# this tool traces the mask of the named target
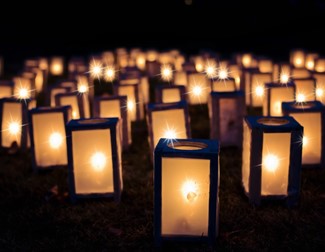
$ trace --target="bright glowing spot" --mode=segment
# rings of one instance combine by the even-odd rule
[[[218,78],[221,79],[227,79],[228,77],[228,70],[225,68],[220,68],[218,72]]]
[[[206,67],[205,68],[206,75],[210,78],[212,78],[216,77],[217,73],[217,71],[216,67],[214,63],[207,63]]]
[[[266,155],[263,159],[264,163],[263,163],[267,171],[271,172],[275,172],[278,168],[279,164],[279,160],[277,156],[273,154],[270,154]]]
[[[197,72],[202,72],[204,69],[204,67],[202,63],[196,63],[195,66]]]
[[[102,76],[102,66],[101,62],[93,60],[93,61],[90,65],[90,72],[89,70],[91,77],[95,78],[99,78],[98,79]]]
[[[321,88],[317,88],[316,90],[316,94],[317,98],[322,98],[324,94],[324,90]]]
[[[106,156],[101,152],[95,152],[91,157],[91,164],[93,168],[96,172],[100,172],[104,170],[106,163]]]
[[[77,112],[76,111],[72,111],[72,117],[73,119],[77,119]]]
[[[300,93],[298,93],[296,99],[297,102],[305,102],[306,100],[306,98],[304,94]]]
[[[274,103],[274,110],[277,114],[281,114],[282,113],[281,102],[277,101]]]
[[[163,138],[172,139],[176,139],[177,135],[175,131],[176,130],[171,129],[167,129],[164,133]]]
[[[312,61],[308,61],[306,64],[307,69],[312,70],[314,67],[314,62]]]
[[[62,72],[62,68],[61,64],[57,63],[54,63],[52,66],[52,73],[55,74],[60,74]]]
[[[251,55],[247,54],[245,54],[244,56],[243,54],[242,63],[244,66],[245,67],[247,68],[248,67],[251,65],[252,59]]]
[[[88,85],[83,83],[81,83],[80,85],[79,83],[78,89],[79,93],[84,93],[88,92]]]
[[[10,134],[12,135],[16,135],[20,132],[21,128],[19,124],[20,123],[14,122],[10,122],[9,125],[8,129]]]
[[[134,101],[128,101],[127,104],[127,108],[129,111],[133,111],[135,107],[135,105]]]
[[[182,186],[181,191],[185,200],[186,200],[191,203],[192,202],[198,197],[198,187],[197,183],[192,180],[188,180],[184,182]]]
[[[295,62],[297,66],[300,66],[302,63],[302,59],[300,58],[296,58]]]
[[[196,95],[197,97],[202,95],[202,87],[198,85],[195,85],[194,87],[193,85],[192,92],[195,97]]]
[[[256,85],[255,92],[256,96],[258,97],[262,97],[264,94],[264,87],[262,85],[258,85],[257,87]]]
[[[280,82],[281,84],[285,84],[289,82],[290,77],[288,73],[282,72],[280,75]]]
[[[166,81],[170,81],[171,80],[173,76],[172,71],[172,69],[170,65],[163,65],[161,68],[161,73],[162,79]]]
[[[307,146],[309,142],[309,139],[305,136],[303,136],[302,142],[303,146]]]
[[[115,70],[113,66],[109,66],[105,69],[104,76],[105,80],[108,81],[113,81],[115,78]]]
[[[49,138],[49,141],[51,148],[56,149],[57,149],[62,145],[63,139],[61,134],[57,132],[55,132],[51,134]]]
[[[29,92],[27,88],[22,88],[24,87],[20,88],[18,91],[18,95],[16,96],[20,99],[26,99],[30,98],[30,96]]]

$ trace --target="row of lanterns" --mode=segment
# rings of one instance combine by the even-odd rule
[[[49,68],[45,68],[45,60],[26,61],[25,65],[33,74],[24,73],[12,82],[0,81],[1,146],[7,148],[14,143],[22,147],[31,147],[33,166],[36,171],[63,166],[69,166],[69,184],[71,200],[93,197],[112,197],[119,202],[123,188],[122,169],[122,149],[127,150],[132,141],[131,134],[131,122],[147,118],[150,151],[153,155],[154,175],[154,208],[155,240],[158,245],[164,240],[183,239],[199,239],[213,243],[218,232],[218,219],[219,203],[218,196],[220,175],[219,158],[220,146],[236,146],[242,149],[242,185],[251,203],[259,205],[263,199],[274,198],[285,199],[289,206],[297,205],[300,189],[301,165],[325,167],[324,154],[323,130],[325,117],[322,101],[325,70],[321,68],[324,59],[295,50],[291,55],[290,64],[275,64],[267,59],[257,60],[250,54],[239,55],[233,65],[230,61],[217,63],[215,59],[204,56],[193,57],[189,63],[177,50],[162,54],[152,51],[133,50],[129,53],[119,48],[115,54],[107,52],[102,54],[100,58],[91,58],[89,69],[80,59],[72,59],[68,68],[74,79],[46,87],[43,82],[35,83],[38,72],[44,81],[53,75],[61,75],[64,68],[62,58],[54,58]],[[192,139],[191,134],[188,104],[208,104],[210,124],[210,140]],[[94,86],[102,79],[112,82],[114,95],[94,97]],[[156,80],[158,76],[162,85],[155,86],[155,103],[149,103],[149,77]],[[49,107],[36,107],[35,96],[46,88]],[[246,106],[262,108],[263,116],[246,116]]]

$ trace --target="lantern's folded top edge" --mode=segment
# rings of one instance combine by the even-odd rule
[[[108,128],[109,126],[117,124],[119,122],[119,118],[115,117],[110,117],[112,118],[101,118],[81,119],[77,119],[69,121],[67,125],[65,126],[69,129],[97,129],[102,127],[104,128]]]
[[[166,110],[176,108],[183,108],[187,107],[187,102],[184,100],[180,100],[182,101],[171,103],[151,103],[147,104],[147,110],[149,111],[153,111]]]
[[[30,114],[39,113],[48,113],[61,112],[63,109],[63,111],[67,110],[72,109],[70,105],[64,105],[66,106],[49,107],[39,107],[30,109],[29,112]]]
[[[287,111],[290,112],[312,112],[325,111],[325,106],[319,101],[309,101],[299,104],[296,102],[282,102],[282,109],[285,113]]]
[[[245,120],[250,127],[250,128],[264,130],[272,132],[280,132],[282,131],[287,132],[291,130],[303,130],[303,128],[293,117],[289,116],[275,117],[277,116],[245,116],[244,120]],[[266,119],[278,121],[283,121],[283,123],[278,125],[269,125],[258,122],[262,119],[268,120]]]

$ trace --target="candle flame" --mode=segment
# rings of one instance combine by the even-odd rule
[[[56,149],[57,149],[62,145],[63,139],[61,134],[57,132],[55,132],[51,134],[49,138],[49,141],[51,148]]]
[[[262,97],[264,94],[264,87],[261,85],[259,85],[255,87],[255,95],[258,97]]]
[[[98,61],[94,60],[93,61],[90,65],[90,69],[89,74],[90,72],[91,77],[95,78],[100,79],[100,78],[102,75],[102,63]]]
[[[202,95],[202,87],[200,85],[196,85],[192,87],[192,92],[194,96],[198,97]]]
[[[199,62],[195,64],[195,67],[197,72],[200,72],[204,71],[204,67],[202,63],[200,62]]]
[[[83,83],[80,83],[78,86],[78,92],[81,93],[87,93],[89,89],[87,84]]]
[[[290,75],[286,72],[281,72],[280,77],[280,83],[282,84],[286,84],[288,83],[290,79]]]
[[[12,135],[18,135],[16,134],[20,133],[21,129],[21,125],[17,122],[10,122],[8,128],[9,133]]]
[[[317,98],[322,98],[324,95],[324,90],[322,88],[318,87],[316,90],[316,94]]]
[[[300,102],[305,102],[306,100],[306,96],[304,94],[300,93],[298,93],[296,99],[296,101],[302,103]]]
[[[176,131],[173,129],[166,129],[164,133],[163,138],[172,139],[176,139],[177,137]]]
[[[161,76],[164,81],[169,81],[171,80],[173,76],[172,69],[170,65],[163,65],[161,68]]]
[[[19,99],[29,99],[30,97],[30,93],[28,89],[24,87],[20,87],[18,90],[17,97]]]
[[[135,102],[131,100],[127,102],[127,107],[128,111],[134,111],[135,107]]]
[[[104,77],[105,81],[113,81],[115,78],[115,70],[114,66],[107,66],[104,73]]]
[[[309,142],[309,138],[305,136],[303,136],[302,142],[303,146],[307,146]]]
[[[251,64],[252,60],[252,56],[249,54],[244,54],[242,58],[242,63],[244,67],[248,68]]]
[[[183,196],[186,201],[191,203],[195,201],[197,199],[198,195],[198,187],[197,183],[192,180],[186,180],[183,184],[181,190]]]
[[[101,152],[95,152],[91,157],[91,163],[92,167],[96,172],[100,172],[104,170],[106,163],[106,156]]]
[[[213,63],[207,62],[206,66],[205,67],[205,72],[207,76],[207,77],[212,78],[216,77],[217,73],[217,69],[215,64]]]
[[[279,163],[279,159],[276,155],[272,154],[270,154],[266,155],[263,159],[263,164],[266,170],[270,172],[274,172],[278,169]]]
[[[77,112],[76,111],[72,111],[72,117],[73,119],[77,119]]]

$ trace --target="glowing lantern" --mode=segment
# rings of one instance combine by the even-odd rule
[[[295,97],[295,86],[293,83],[289,83],[285,85],[280,85],[277,83],[266,83],[265,86],[265,91],[266,93],[265,98],[263,104],[263,115],[266,116],[281,116],[283,115],[281,106],[283,101],[284,102],[294,101]]]
[[[55,102],[56,106],[68,106],[70,105],[72,109],[72,119],[86,118],[86,112],[84,111],[89,111],[89,106],[87,109],[86,106],[88,104],[84,103],[85,99],[82,94],[74,93],[68,92],[70,93],[62,93],[55,95]]]
[[[258,67],[260,72],[263,73],[272,73],[273,71],[273,64],[272,60],[266,59],[260,59],[258,62]]]
[[[67,152],[66,135],[65,126],[71,118],[71,106],[66,106],[64,107],[51,108],[47,107],[36,108],[29,111],[30,132],[31,140],[32,161],[33,167],[35,171],[46,170],[68,165]]]
[[[262,199],[285,199],[289,207],[297,204],[298,198],[300,191],[300,181],[302,146],[301,141],[303,134],[303,127],[291,117],[261,117],[247,116],[244,120],[242,166],[242,181],[245,192],[248,197],[250,202],[256,205],[260,204]]]
[[[295,50],[291,52],[290,57],[290,61],[291,65],[292,65],[296,68],[303,68],[305,65],[305,52],[301,50]]]
[[[72,201],[85,198],[112,197],[119,203],[123,186],[122,175],[121,147],[119,118],[103,118],[101,119],[91,119],[71,120],[66,126],[67,134],[69,181],[70,196]]]
[[[292,68],[291,71],[292,78],[298,79],[299,78],[307,78],[311,77],[311,72],[309,70],[305,69],[296,68]]]
[[[306,78],[304,79],[295,79],[293,80],[296,87],[295,94],[295,98],[297,102],[301,102],[310,101],[316,100],[316,92],[315,94],[316,88],[316,82],[314,78]]]
[[[185,87],[186,86],[177,85],[179,86],[173,86],[159,85],[161,86],[157,86],[155,90],[155,99],[156,103],[171,103],[178,102],[182,100],[186,100]]]
[[[313,73],[313,78],[315,78],[316,82],[316,100],[321,101],[324,105],[325,91],[325,73]]]
[[[184,85],[186,86],[188,81],[187,78],[187,73],[184,71],[176,71],[174,74],[174,84],[177,85]]]
[[[253,107],[261,107],[263,106],[263,102],[265,95],[265,83],[271,82],[272,78],[272,74],[270,73],[261,73],[253,71],[251,72],[246,72],[245,81],[246,103],[246,105]]]
[[[9,98],[0,99],[0,125],[1,129],[0,140],[1,147],[7,148],[11,147],[15,142],[19,147],[26,148],[27,142],[27,107],[24,102],[20,102],[15,99]]]
[[[127,108],[126,109],[127,103],[127,96],[111,96],[109,97],[95,97],[93,107],[93,113],[94,117],[106,118],[117,117],[121,119],[122,141],[123,149],[126,150],[132,142],[131,125],[131,121],[128,117]]]
[[[63,87],[59,85],[54,85],[56,86],[53,86],[48,89],[49,91],[49,97],[50,105],[51,107],[55,107],[56,106],[55,101],[55,96],[58,94],[71,92],[71,89],[67,87]]]
[[[124,84],[122,85],[114,84],[113,89],[114,87],[114,95],[119,96],[127,96],[127,107],[128,117],[132,122],[135,121],[140,120],[144,118],[144,109],[141,90],[141,89],[138,82],[137,84]]]
[[[234,78],[229,78],[225,79],[220,79],[212,80],[212,92],[232,92],[236,91],[236,83]]]
[[[311,71],[313,71],[315,66],[315,61],[318,57],[318,54],[316,53],[310,53],[306,55],[305,68]]]
[[[166,138],[172,140],[176,138],[190,138],[190,128],[188,110],[187,103],[184,101],[176,103],[167,103],[147,104],[147,121],[149,136],[149,145],[152,153],[160,138]]]
[[[160,72],[162,80],[168,82],[172,81],[173,79],[173,70],[171,66],[172,65],[164,64],[166,65],[162,65],[161,68]]]
[[[50,63],[50,74],[56,76],[58,76],[63,75],[64,71],[64,59],[61,57],[52,57]]]
[[[325,71],[325,58],[318,58],[315,62],[315,71],[319,73],[324,73]]]
[[[187,75],[189,76],[188,77],[187,92],[190,104],[206,104],[208,99],[208,96],[210,92],[210,86],[209,81],[203,73],[191,73]]]
[[[297,121],[304,127],[304,131],[303,138],[299,140],[302,145],[302,164],[309,166],[319,166],[325,169],[325,140],[324,136],[325,116],[325,107],[318,101],[311,102],[307,102],[302,104],[298,104],[294,102],[288,102],[282,103],[282,107],[285,115],[292,116]]]
[[[245,98],[244,92],[240,91],[233,92],[211,92],[209,101],[208,105],[209,109],[210,125],[210,139],[219,139],[221,146],[237,146],[241,148],[242,142],[242,137],[243,129],[242,122],[244,117],[246,113]]]
[[[219,212],[219,176],[220,172],[219,167],[219,143],[215,140],[208,140],[190,139],[186,140],[180,139],[171,142],[167,139],[162,138],[155,149],[154,178],[154,230],[155,242],[157,246],[166,241],[190,241],[195,240],[214,244],[218,234]]]
[[[279,63],[275,64],[274,63],[273,70],[273,75],[272,73],[273,82],[278,82],[283,83],[283,82],[287,83],[289,80],[291,76],[291,69],[290,65],[281,63],[282,64]],[[285,77],[280,77],[284,75]]]
[[[35,94],[33,87],[33,84],[31,80],[27,78],[21,77],[15,77],[14,79],[13,77],[14,85],[14,97],[21,100],[26,99],[34,98]]]
[[[13,83],[12,81],[8,81],[0,80],[0,99],[3,98],[11,98],[13,94]]]

